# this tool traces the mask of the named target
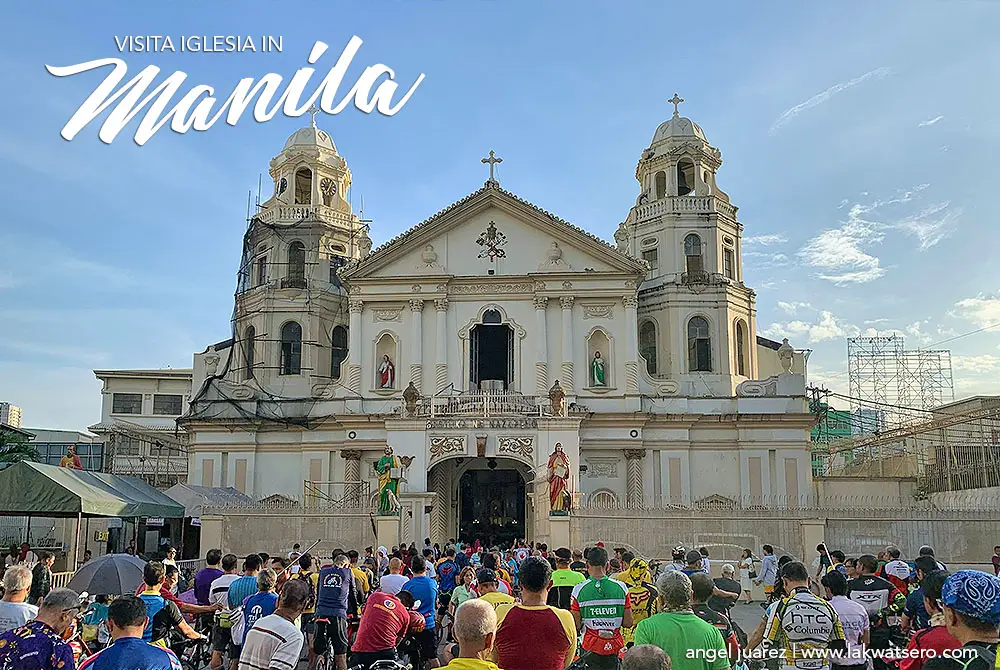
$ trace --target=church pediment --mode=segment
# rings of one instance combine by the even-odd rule
[[[641,277],[645,274],[644,266],[593,235],[488,182],[484,187],[452,205],[377,249],[347,272],[346,278],[409,277],[434,275],[487,277],[493,269],[495,276],[522,276],[539,273],[624,273]]]

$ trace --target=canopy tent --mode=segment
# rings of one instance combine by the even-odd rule
[[[78,470],[26,461],[21,461],[0,472],[0,515],[59,517],[147,517],[180,518],[184,516],[183,506],[138,478]]]
[[[205,507],[216,506],[253,505],[256,501],[233,487],[205,487],[179,483],[163,492],[168,496],[185,507],[184,517],[200,517]]]

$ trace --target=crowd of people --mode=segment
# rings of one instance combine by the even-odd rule
[[[363,551],[336,549],[324,556],[297,546],[282,555],[252,554],[241,558],[214,548],[206,553],[206,566],[185,580],[170,552],[145,564],[142,584],[130,594],[102,594],[93,602],[66,588],[51,589],[51,558],[39,552],[31,569],[16,559],[5,569],[0,607],[0,670],[177,670],[185,663],[214,670],[343,670],[405,659],[415,670],[562,670],[568,667],[597,670],[717,670],[755,668],[774,670],[988,670],[999,666],[1000,577],[973,570],[949,571],[926,546],[907,562],[897,547],[853,558],[820,544],[810,565],[763,545],[760,559],[747,549],[736,564],[713,565],[707,549],[674,548],[671,562],[651,562],[621,547],[610,551],[602,543],[577,550],[519,542],[504,550],[449,540],[443,548],[425,539],[424,546],[370,547]],[[759,624],[747,634],[732,615],[738,601],[750,602],[757,589],[764,592]],[[77,628],[89,626],[103,632],[79,648]]]

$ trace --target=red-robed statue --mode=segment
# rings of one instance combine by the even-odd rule
[[[550,504],[550,513],[561,515],[568,513],[570,506],[571,498],[569,490],[570,474],[570,462],[563,449],[561,443],[556,443],[555,448],[549,458],[547,468]]]

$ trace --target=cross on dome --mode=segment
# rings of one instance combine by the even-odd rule
[[[674,96],[666,102],[672,103],[674,105],[674,109],[673,116],[679,116],[679,110],[678,108],[680,103],[685,101],[684,99],[679,97],[677,93],[675,92]]]
[[[314,103],[307,112],[311,115],[311,127],[315,128],[317,127],[315,119],[316,115],[320,111]]]
[[[494,176],[494,168],[496,164],[503,162],[503,158],[495,157],[495,151],[490,149],[488,158],[482,158],[481,161],[484,164],[489,164],[490,173],[488,183],[498,184]]]

